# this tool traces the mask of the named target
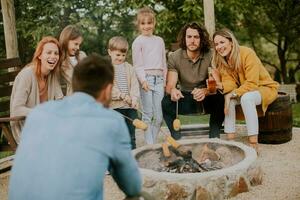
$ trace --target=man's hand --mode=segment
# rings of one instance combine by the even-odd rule
[[[181,91],[175,88],[171,89],[171,94],[170,92],[171,98],[172,101],[177,101],[181,98],[185,98],[184,97],[181,92]]]
[[[144,89],[147,93],[150,89],[147,81],[144,81],[142,84],[142,89]]]
[[[193,98],[197,101],[203,101],[205,97],[208,93],[207,88],[203,88],[199,89],[200,88],[194,88],[192,92],[190,93],[193,94]]]

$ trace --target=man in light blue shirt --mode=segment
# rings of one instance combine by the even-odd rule
[[[105,173],[108,169],[122,191],[129,197],[138,196],[141,190],[141,178],[137,164],[131,153],[131,145],[128,130],[122,117],[117,112],[107,109],[111,96],[111,91],[114,75],[113,68],[110,62],[96,55],[91,55],[83,60],[74,68],[73,83],[74,94],[62,100],[47,102],[36,107],[28,116],[22,132],[21,140],[17,150],[9,186],[9,200],[103,200],[103,181]]]

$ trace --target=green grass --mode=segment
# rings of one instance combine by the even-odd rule
[[[296,127],[300,127],[300,103],[295,103],[297,104],[292,104],[293,120],[293,126]]]
[[[180,115],[179,118],[181,122],[181,124],[195,124],[199,123],[204,124],[208,124],[209,120],[209,115],[204,115],[197,114],[193,115],[190,115],[186,116]],[[296,127],[300,127],[300,103],[295,103],[297,104],[292,104],[293,120],[293,126]],[[242,121],[239,121],[238,119],[237,123],[239,124],[243,124],[246,122]]]
[[[209,123],[209,115],[204,115],[197,114],[193,115],[189,115],[185,116],[183,115],[179,115],[179,118],[181,122],[181,124],[205,124]]]
[[[13,155],[13,152],[11,151],[7,151],[3,152],[0,152],[0,159]]]

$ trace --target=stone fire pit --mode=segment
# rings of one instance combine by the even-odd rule
[[[217,169],[210,171],[194,173],[179,173],[161,172],[162,158],[162,151],[161,144],[147,145],[134,150],[134,155],[138,162],[143,178],[143,194],[149,198],[147,199],[162,200],[197,200],[222,199],[235,196],[239,193],[249,191],[250,187],[261,184],[262,180],[262,172],[260,166],[256,163],[257,155],[255,150],[241,143],[221,140],[219,139],[192,139],[188,140],[180,140],[177,142],[186,148],[191,150],[193,154],[197,154],[197,151],[207,145],[220,155],[220,161],[225,164],[222,169]]]

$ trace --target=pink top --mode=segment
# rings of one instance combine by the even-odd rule
[[[157,71],[161,71],[161,75],[163,75],[165,80],[166,80],[167,68],[166,64],[166,60],[165,45],[163,40],[161,37],[153,35],[151,36],[147,36],[139,35],[134,41],[132,45],[132,55],[133,65],[135,69],[137,76],[138,80],[142,83],[146,80],[145,76],[147,75],[145,74],[152,74],[153,76],[153,72]]]

